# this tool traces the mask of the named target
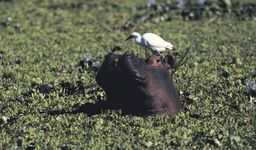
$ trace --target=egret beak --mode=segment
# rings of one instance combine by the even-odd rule
[[[126,41],[132,38],[132,35],[131,35],[126,39],[124,40]]]

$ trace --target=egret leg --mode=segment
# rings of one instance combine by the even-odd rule
[[[158,53],[161,58],[162,56],[162,55],[158,50],[157,53]]]
[[[170,50],[169,53],[171,56],[173,52],[173,50]]]
[[[148,58],[149,57],[149,53],[147,49],[145,47],[145,57]]]

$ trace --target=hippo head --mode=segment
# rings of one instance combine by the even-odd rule
[[[168,70],[174,66],[174,60],[172,56],[168,56],[164,61],[159,56],[153,55],[149,57],[145,60],[137,57],[132,53],[126,53],[122,55],[118,55],[113,53],[109,53],[111,54],[106,55],[103,64],[101,68],[97,74],[96,79],[97,83],[101,86],[106,93],[107,97],[107,101],[109,101],[109,105],[116,109],[121,109],[123,113],[128,114],[142,115],[165,114],[176,114],[182,107],[179,96],[177,92],[174,84]]]

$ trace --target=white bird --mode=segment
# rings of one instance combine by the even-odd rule
[[[134,32],[124,41],[130,40],[128,39],[133,39],[135,42],[137,44],[148,49],[154,54],[158,53],[161,57],[161,52],[166,51],[164,50],[169,49],[171,51],[173,50],[174,46],[170,43],[164,40],[159,36],[153,33],[146,33],[141,36],[139,33],[135,32]]]

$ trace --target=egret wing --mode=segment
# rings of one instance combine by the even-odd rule
[[[163,49],[163,51],[166,47],[168,42],[167,42],[157,35],[152,33],[147,33],[142,36],[142,37],[144,40],[146,45],[151,48],[155,50],[158,50]]]

